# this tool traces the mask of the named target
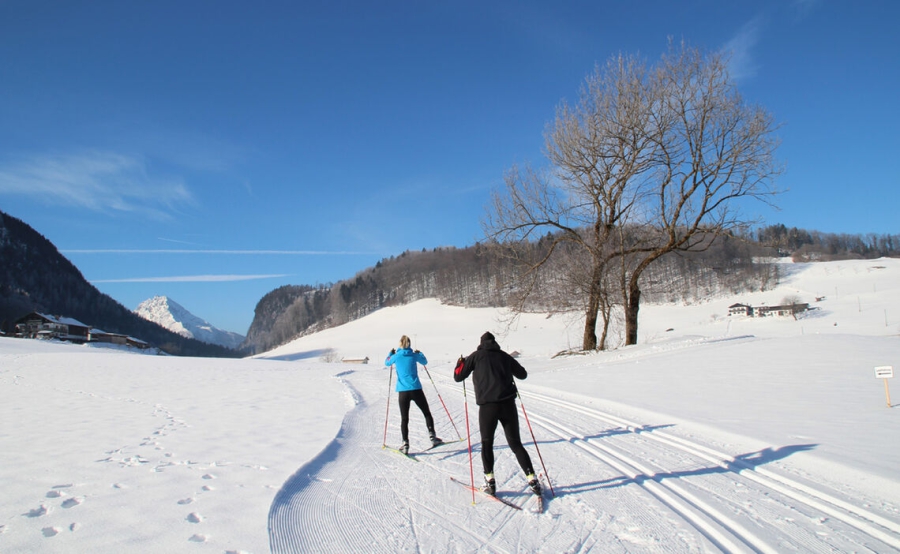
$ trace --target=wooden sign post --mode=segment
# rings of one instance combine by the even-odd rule
[[[892,407],[891,403],[888,382],[888,379],[893,378],[893,366],[880,366],[875,368],[875,378],[881,378],[884,380],[884,384],[886,397],[887,407],[891,408]]]

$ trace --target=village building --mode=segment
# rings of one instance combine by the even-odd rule
[[[24,338],[57,339],[80,343],[89,342],[90,326],[72,318],[32,312],[16,321],[15,330],[15,336]]]
[[[134,337],[128,336],[126,339],[126,346],[137,348],[142,350],[150,348],[151,346],[150,344],[142,340],[138,339]]]
[[[91,342],[121,345],[142,349],[150,348],[150,344],[139,339],[118,333],[107,332],[100,329],[93,328],[73,318],[44,314],[37,312],[33,312],[15,321],[15,337],[34,339],[53,339],[73,342],[81,344]]]
[[[121,345],[126,345],[129,337],[123,334],[107,332],[99,329],[92,328],[90,331],[90,341],[93,342]]]
[[[729,316],[738,315],[753,316],[753,308],[745,304],[737,303],[729,306]]]
[[[753,317],[792,316],[809,310],[809,303],[799,303],[787,305],[771,306],[761,306],[755,307],[740,303],[737,303],[730,306],[728,315],[733,316],[740,315],[749,317]]]

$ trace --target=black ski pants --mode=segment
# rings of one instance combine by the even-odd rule
[[[411,402],[415,403],[423,413],[427,428],[430,434],[434,434],[434,421],[426,398],[422,389],[406,391],[399,392],[399,404],[401,416],[401,433],[403,442],[408,442],[409,411]]]
[[[508,445],[516,457],[519,464],[527,476],[534,473],[530,457],[525,448],[520,438],[519,423],[515,397],[503,401],[479,405],[479,423],[482,440],[482,450],[481,455],[485,474],[493,473],[494,465],[494,456],[493,447],[495,431],[498,423],[502,424]]]

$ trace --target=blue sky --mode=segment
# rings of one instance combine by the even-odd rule
[[[632,2],[313,2],[159,1],[155,2],[0,0],[0,209],[28,223],[54,243],[99,288],[129,308],[154,295],[166,295],[218,327],[245,334],[259,298],[281,285],[336,282],[403,250],[472,245],[481,235],[480,222],[490,190],[501,184],[504,172],[516,164],[543,165],[543,131],[561,100],[574,100],[585,77],[599,64],[618,52],[638,53],[655,62],[672,37],[706,49],[732,52],[732,72],[745,99],[766,106],[781,125],[779,157],[787,168],[776,184],[787,191],[776,200],[781,210],[750,206],[766,222],[836,233],[898,233],[900,95],[900,2],[827,0]]]

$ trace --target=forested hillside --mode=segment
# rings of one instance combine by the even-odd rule
[[[238,356],[235,351],[180,336],[140,317],[91,285],[74,265],[60,253],[52,243],[21,220],[0,212],[0,323],[4,332],[10,331],[16,320],[32,311],[75,318],[85,324],[108,332],[121,333],[135,337],[176,355],[230,357]]]
[[[581,309],[572,284],[562,277],[560,265],[572,262],[561,255],[554,265],[542,267],[536,290],[527,298],[521,299],[521,261],[505,256],[501,249],[483,245],[465,248],[439,248],[428,251],[407,251],[398,256],[385,259],[345,281],[319,287],[287,286],[272,291],[259,302],[244,348],[254,353],[263,352],[299,336],[360,318],[382,307],[405,304],[424,298],[436,298],[447,304],[471,307],[491,307],[521,305],[524,309],[561,312]],[[720,293],[732,293],[744,290],[765,290],[777,282],[776,266],[768,263],[754,263],[754,259],[772,253],[771,249],[743,240],[723,239],[705,252],[667,257],[646,273],[645,298],[647,302],[696,302]],[[533,247],[537,250],[542,246],[538,241]]]
[[[557,312],[582,310],[576,284],[563,277],[576,261],[562,253],[556,256],[554,262],[541,269],[531,294],[523,298],[522,261],[510,258],[499,248],[478,244],[467,248],[436,248],[432,250],[410,251],[385,259],[344,281],[315,287],[306,285],[280,287],[266,295],[257,305],[254,319],[242,348],[253,353],[263,352],[303,335],[360,318],[382,307],[405,304],[423,298],[436,298],[448,304],[472,307],[520,306],[524,309]],[[772,225],[744,235],[720,237],[703,252],[668,255],[648,269],[642,279],[642,301],[649,303],[695,303],[723,294],[768,290],[778,283],[777,265],[770,263],[774,257],[794,255],[798,261],[900,256],[900,235],[853,235],[825,233]],[[536,253],[543,247],[539,239],[531,246]]]

